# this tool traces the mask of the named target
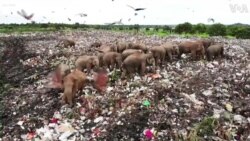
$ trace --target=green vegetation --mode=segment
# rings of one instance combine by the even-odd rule
[[[192,27],[193,28],[192,26],[193,25],[187,22],[186,23],[180,24],[176,26],[174,30],[175,32],[180,34],[183,33],[193,33]]]
[[[196,25],[193,25],[192,30],[194,33],[203,34],[201,33],[206,33],[207,29],[207,26],[204,24],[200,23]]]
[[[115,68],[111,75],[110,81],[111,83],[115,83],[117,80],[118,82],[118,80],[121,76],[121,72],[116,69]]]
[[[209,29],[207,31],[209,35],[214,36],[225,36],[226,34],[226,26],[222,24],[218,23],[219,24],[214,24],[207,28]]]
[[[219,123],[220,122],[216,119],[211,117],[207,117],[205,118],[192,129],[188,137],[190,141],[197,141],[201,140],[205,136],[210,136],[214,135],[214,131],[217,127]]]
[[[211,25],[206,25],[201,23],[193,25],[191,23],[185,22],[186,23],[179,24],[175,26],[173,25],[137,25],[139,24],[131,25],[89,25],[76,23],[74,24],[64,24],[44,23],[40,24],[36,23],[26,24],[0,24],[0,33],[12,33],[35,32],[49,32],[67,30],[87,30],[89,29],[108,30],[126,32],[131,32],[136,34],[155,35],[162,37],[167,36],[176,35],[180,35],[183,37],[198,36],[196,37],[206,38],[210,36],[223,36],[229,38],[235,38],[250,39],[250,25],[238,24],[228,25],[224,25],[220,23],[216,23]]]

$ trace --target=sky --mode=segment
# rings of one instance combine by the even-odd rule
[[[30,23],[31,21],[24,18],[16,12],[24,9],[29,14],[35,13],[32,20],[38,23],[71,23],[102,24],[112,23],[121,19],[123,24],[133,24],[156,25],[172,25],[187,22],[194,24],[200,23],[213,24],[207,20],[212,17],[216,23],[230,24],[239,23],[250,24],[250,0],[112,0],[40,0],[0,0],[0,23]],[[135,16],[135,11],[127,5],[137,8],[146,8],[145,10],[137,11]],[[88,15],[85,17],[80,17],[78,13],[84,13]],[[71,21],[68,20],[69,17]]]

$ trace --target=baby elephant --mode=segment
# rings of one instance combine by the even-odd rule
[[[155,46],[151,48],[150,49],[150,50],[153,54],[153,56],[156,62],[156,65],[161,65],[159,64],[163,65],[165,58],[166,53],[166,49],[162,46]]]
[[[167,59],[171,62],[173,58],[172,56],[175,55],[179,56],[178,55],[180,54],[179,51],[178,45],[174,43],[168,42],[162,45],[165,49],[166,51],[166,57],[169,57]]]
[[[143,53],[143,51],[142,50],[134,49],[127,49],[123,51],[122,54],[122,60],[123,60],[130,55],[136,53]]]
[[[81,56],[76,60],[75,64],[76,68],[82,71],[87,68],[87,72],[90,72],[91,69],[95,69],[99,68],[99,60],[97,56],[93,56],[83,55],[85,56]]]
[[[201,42],[197,42],[188,41],[181,43],[180,43],[178,47],[179,47],[179,59],[183,53],[191,53],[192,55],[192,57],[194,60],[197,59],[198,54],[199,55],[203,57],[201,58],[203,58],[205,54],[205,50],[203,44]]]
[[[122,76],[120,77],[125,78],[126,73],[127,74],[129,74],[129,77],[132,73],[139,72],[140,70],[140,74],[143,75],[144,75],[144,73],[146,69],[146,64],[151,64],[155,65],[155,61],[153,57],[153,54],[151,53],[143,54],[145,53],[136,53],[131,55],[130,55],[123,61],[122,66]]]
[[[72,107],[73,106],[73,102],[77,92],[82,90],[87,79],[86,74],[81,71],[77,69],[73,71],[65,77],[63,81],[64,93],[62,99],[63,102],[68,104]]]
[[[120,68],[122,63],[122,55],[120,53],[114,52],[107,52],[103,54],[102,59],[103,59],[102,61],[104,66],[109,68],[110,70],[115,68],[113,67],[116,66],[116,68]]]
[[[206,56],[208,60],[209,61],[210,61],[214,58],[218,56],[219,56],[223,57],[224,55],[224,50],[223,45],[215,44],[217,45],[212,45],[207,48],[206,52]]]
[[[75,41],[68,39],[63,39],[63,40],[59,42],[56,46],[68,47],[75,46]]]

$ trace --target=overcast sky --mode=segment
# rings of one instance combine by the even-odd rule
[[[32,20],[38,23],[41,22],[73,23],[100,24],[110,23],[122,19],[123,24],[153,24],[164,25],[177,24],[185,22],[189,22],[194,24],[199,23],[204,23],[208,24],[208,18],[213,18],[217,22],[225,24],[241,23],[250,24],[250,0],[113,0],[115,1],[109,0],[0,0],[0,23],[23,23],[30,22],[16,13],[22,9],[23,9],[29,14],[34,13]],[[126,5],[130,5],[136,8],[146,8],[145,10],[137,12],[138,15],[135,16],[135,11]],[[88,17],[80,17],[77,13],[86,13]],[[71,21],[68,20],[69,17]]]

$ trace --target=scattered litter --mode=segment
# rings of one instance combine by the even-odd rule
[[[3,132],[3,140],[18,140],[19,136],[21,140],[67,140],[71,141],[76,140],[188,140],[188,137],[195,137],[194,140],[233,140],[226,137],[231,136],[237,137],[238,130],[242,127],[248,127],[250,120],[244,109],[249,109],[249,104],[250,81],[247,74],[249,73],[249,56],[241,44],[249,44],[249,40],[227,39],[220,37],[211,37],[218,41],[225,43],[225,58],[217,58],[212,61],[190,61],[191,57],[187,54],[183,54],[181,59],[177,59],[174,55],[172,62],[168,62],[164,65],[164,69],[160,68],[154,73],[147,73],[142,77],[135,73],[131,79],[121,80],[119,71],[95,74],[88,74],[88,82],[80,93],[76,95],[74,107],[70,107],[61,103],[63,91],[60,81],[57,83],[51,83],[53,74],[53,68],[59,63],[63,63],[67,64],[73,69],[76,56],[86,52],[93,55],[97,55],[95,51],[88,51],[90,44],[97,39],[106,44],[111,44],[116,40],[120,42],[130,42],[143,41],[146,45],[151,46],[171,41],[175,41],[179,42],[187,40],[195,40],[195,37],[187,39],[176,36],[163,37],[138,35],[134,36],[129,33],[125,33],[105,31],[90,31],[85,31],[41,33],[27,33],[20,35],[15,35],[28,41],[23,55],[18,52],[16,66],[7,70],[6,76],[15,84],[19,86],[11,88],[11,92],[2,97],[4,104],[3,120],[4,124]],[[70,48],[58,48],[54,46],[58,43],[58,38],[72,38],[77,42],[77,46]],[[242,140],[249,138],[250,130],[245,130],[241,136]],[[211,120],[205,120],[207,116],[212,116]],[[17,69],[12,73],[12,69]],[[98,92],[96,88],[100,88]],[[7,62],[16,57],[13,57]],[[90,84],[97,84],[94,86]]]

